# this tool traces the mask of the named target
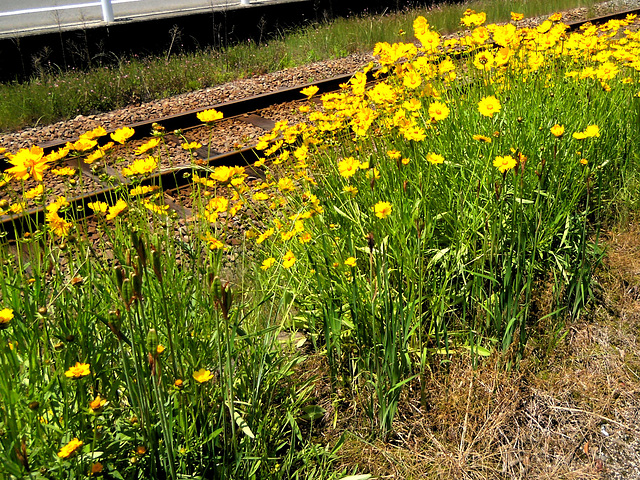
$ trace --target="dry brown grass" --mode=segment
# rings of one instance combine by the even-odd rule
[[[317,361],[308,373],[318,377],[316,397],[328,412],[319,432],[327,442],[335,441],[344,430],[350,432],[340,452],[340,468],[371,474],[377,478],[420,479],[596,479],[640,479],[640,225],[636,222],[607,235],[608,254],[597,274],[598,300],[582,319],[568,323],[559,334],[548,325],[548,330],[539,329],[528,344],[525,359],[516,370],[505,371],[503,359],[495,357],[474,370],[467,357],[453,358],[448,371],[435,373],[426,380],[427,402],[421,405],[419,381],[406,387],[394,427],[394,435],[388,440],[366,440],[371,428],[356,399],[348,402],[335,399],[355,396],[351,391],[332,397],[326,381],[326,366]],[[538,301],[542,306],[546,301],[543,295]]]

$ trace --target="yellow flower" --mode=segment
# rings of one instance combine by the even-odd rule
[[[231,167],[225,166],[224,165],[215,168],[214,170],[210,175],[211,178],[219,182],[225,182],[229,180],[235,173],[235,169]]]
[[[114,206],[110,206],[108,215],[106,217],[107,220],[111,220],[115,218],[124,210],[128,207],[127,203],[123,200],[119,199]]]
[[[511,12],[511,20],[516,22],[522,20],[524,17],[525,16],[521,13],[519,13]]]
[[[89,375],[90,375],[90,365],[85,363],[76,362],[76,365],[71,367],[65,372],[65,376],[69,378],[76,379]]]
[[[379,201],[373,208],[374,208],[375,215],[379,218],[383,219],[390,215],[392,211],[392,205],[388,202],[383,201]]]
[[[353,157],[348,157],[338,162],[338,169],[342,177],[348,178],[354,175],[358,170],[361,164],[362,163]]]
[[[415,89],[421,85],[422,79],[419,73],[415,69],[411,68],[406,70],[403,76],[403,85],[410,89]]]
[[[157,190],[161,187],[157,186],[138,186],[134,188],[129,192],[130,196],[137,196],[146,194]]]
[[[0,188],[6,185],[11,181],[12,177],[9,175],[5,173],[0,173]]]
[[[478,135],[473,135],[472,138],[477,141],[480,141],[486,143],[491,143],[492,141],[493,140],[489,137],[485,137],[487,136],[476,134]]]
[[[145,454],[146,454],[147,450],[146,446],[140,445],[136,447],[136,448],[134,451],[135,454],[141,456]]]
[[[159,145],[161,139],[157,138],[153,138],[148,141],[142,145],[140,146],[134,151],[135,155],[141,155]]]
[[[501,110],[501,105],[498,99],[494,96],[489,96],[483,98],[478,104],[478,109],[481,115],[488,117],[493,117],[493,115]]]
[[[164,345],[160,344],[158,344],[156,348],[156,353],[157,355],[161,355],[166,349],[166,348]]]
[[[99,393],[89,404],[89,407],[91,411],[95,412],[101,409],[107,404],[107,400],[100,397]]]
[[[319,91],[319,87],[315,86],[310,86],[303,89],[299,92],[308,97],[309,99]]]
[[[269,257],[263,261],[261,267],[259,267],[263,270],[266,270],[270,268],[275,262],[275,258],[273,257]]]
[[[600,136],[599,127],[596,125],[590,125],[582,132],[577,132],[573,133],[573,137],[577,139],[582,139],[594,137],[598,137]]]
[[[564,126],[557,124],[550,128],[551,134],[558,138],[563,136],[565,130]]]
[[[437,121],[443,120],[447,118],[450,112],[449,108],[442,102],[436,101],[429,106],[429,116],[433,119]]]
[[[193,373],[193,378],[199,383],[204,383],[212,379],[214,375],[213,374],[212,372],[206,369],[203,368]]]
[[[40,184],[24,193],[24,198],[27,199],[32,199],[41,196],[44,192],[44,185]]]
[[[48,154],[46,157],[47,158],[49,162],[54,162],[63,158],[67,156],[69,152],[69,148],[65,147],[61,147],[57,150]]]
[[[77,141],[72,144],[66,143],[69,148],[78,152],[82,152],[93,148],[97,145],[97,141],[91,139],[80,137]]]
[[[111,139],[118,143],[123,144],[127,141],[126,140],[133,136],[135,132],[133,128],[127,127],[123,127],[110,134]]]
[[[103,150],[96,150],[89,155],[84,159],[84,163],[89,164],[93,163],[94,161],[104,157],[105,155]]]
[[[76,174],[76,170],[70,167],[62,167],[57,169],[53,169],[51,172],[56,175],[61,176],[72,176]]]
[[[280,190],[284,192],[285,191],[291,191],[295,190],[295,186],[292,180],[286,177],[284,177],[279,180],[277,185],[279,189]]]
[[[49,168],[48,160],[44,155],[43,149],[34,145],[31,149],[20,149],[15,155],[9,154],[5,155],[9,158],[8,162],[15,166],[6,170],[6,173],[11,175],[15,180],[24,181],[31,177],[36,181],[41,182],[43,178],[44,171]]]
[[[440,164],[444,162],[444,157],[441,155],[431,152],[427,155],[426,159],[431,163],[434,164]]]
[[[14,318],[13,310],[9,308],[5,308],[1,310],[0,311],[0,329],[6,328],[11,320]]]
[[[69,205],[69,203],[67,200],[64,196],[58,196],[55,201],[48,205],[46,210],[50,213],[54,212],[58,212],[60,209]]]
[[[253,200],[260,201],[268,200],[270,198],[269,195],[263,192],[257,192],[252,196]]]
[[[412,98],[402,103],[402,105],[407,111],[414,112],[421,109],[422,107],[422,103],[416,98]]]
[[[61,448],[57,455],[62,459],[67,459],[73,455],[83,446],[83,442],[77,438],[73,438],[71,441]]]
[[[482,71],[490,71],[495,63],[495,59],[493,55],[488,51],[484,51],[477,54],[474,59],[473,63],[476,68]]]
[[[299,240],[300,242],[304,244],[309,242],[312,238],[312,235],[308,232],[304,232],[300,235]]]
[[[153,171],[157,168],[158,164],[158,159],[152,156],[148,156],[147,158],[135,160],[129,167],[124,167],[122,170],[122,174],[125,176],[142,175],[149,173]]]
[[[196,150],[202,147],[202,144],[199,143],[195,141],[187,143],[183,143],[181,146],[184,150],[193,151],[191,150]]]
[[[58,236],[64,237],[68,235],[73,225],[71,222],[68,222],[63,218],[58,215],[57,211],[51,211],[45,214],[45,219],[49,225],[53,233]]]
[[[105,202],[98,201],[96,202],[91,202],[86,205],[97,214],[106,214],[108,209],[108,204]]]
[[[388,153],[387,154],[391,160],[396,160],[400,159],[402,155],[400,151],[394,150],[390,150],[386,152]]]
[[[206,123],[210,123],[223,118],[223,113],[215,110],[216,109],[210,109],[197,113],[197,118],[202,122]]]
[[[553,14],[547,19],[553,22],[556,22],[561,20],[562,18],[562,13],[558,12]]]
[[[346,259],[344,263],[347,266],[352,267],[356,267],[357,262],[355,257],[350,257]]]
[[[210,237],[206,240],[208,240],[208,246],[210,250],[214,250],[223,249],[224,247],[224,243],[218,239],[217,239],[213,237]]]
[[[348,194],[354,197],[357,195],[358,191],[357,187],[348,185],[345,185],[343,188],[343,192]]]
[[[144,198],[143,202],[143,206],[150,211],[159,214],[163,215],[167,214],[168,208],[169,210],[169,205],[159,205],[150,201]]]
[[[517,161],[513,157],[506,155],[508,156],[497,156],[492,164],[497,168],[498,168],[501,173],[503,173],[515,167]]]
[[[79,137],[91,140],[106,135],[106,131],[102,126],[98,126],[98,127],[86,132]]]
[[[283,268],[288,269],[293,266],[296,261],[296,257],[295,256],[291,250],[289,250],[285,255],[283,258],[283,262],[282,264]]]

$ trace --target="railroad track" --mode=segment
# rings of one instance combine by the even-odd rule
[[[80,174],[77,179],[63,180],[51,187],[54,195],[65,195],[76,218],[92,216],[93,211],[87,207],[91,203],[117,198],[115,191],[141,184],[121,175],[121,157],[118,152],[131,152],[153,138],[152,133],[161,129],[166,133],[163,137],[163,151],[166,162],[156,171],[141,182],[142,186],[163,185],[165,205],[182,217],[191,217],[191,210],[180,202],[178,197],[186,197],[179,191],[189,190],[193,185],[193,169],[222,166],[248,166],[261,157],[254,144],[246,146],[245,136],[248,128],[256,137],[271,130],[279,120],[288,120],[291,124],[303,118],[297,107],[307,99],[300,91],[305,88],[314,85],[318,87],[318,96],[324,93],[340,90],[340,85],[349,81],[352,75],[347,74],[320,81],[249,97],[245,99],[214,105],[200,109],[126,125],[135,131],[123,146],[115,146],[115,155],[110,155],[112,160],[98,168],[92,163],[84,162],[86,154],[63,159],[55,168],[59,170],[66,168],[77,170]],[[0,234],[13,240],[43,224],[47,210],[45,206],[26,205],[22,210],[0,216]],[[585,20],[567,23],[573,31],[588,23],[598,24],[639,13],[640,9],[623,11]],[[198,118],[197,113],[213,108],[224,115],[223,119],[212,126],[203,124]],[[77,139],[54,141],[41,145],[45,155],[61,150],[69,143],[77,143]],[[98,146],[103,147],[110,141],[111,130],[96,139]],[[259,169],[249,168],[247,172],[250,178],[260,179],[265,176]],[[190,151],[183,149],[181,144],[195,142],[202,146]],[[23,190],[28,191],[38,185],[31,179],[23,183]],[[0,161],[0,170],[4,170],[11,165],[5,161]],[[0,208],[6,209],[8,200],[2,200]],[[368,81],[374,81],[374,75],[369,71]],[[241,132],[234,137],[234,131]]]

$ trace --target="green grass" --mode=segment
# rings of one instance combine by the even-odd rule
[[[368,51],[375,42],[405,40],[399,31],[412,32],[411,22],[417,15],[426,15],[433,26],[442,32],[456,31],[462,13],[467,7],[488,13],[488,21],[504,21],[509,19],[510,11],[514,9],[528,17],[578,6],[591,7],[596,0],[567,0],[550,2],[521,0],[517,2],[476,2],[441,6],[430,10],[419,9],[375,16],[366,16],[335,20],[284,33],[261,45],[252,42],[235,45],[223,50],[206,49],[202,51],[170,56],[168,62],[165,55],[158,58],[122,58],[116,66],[96,68],[86,72],[60,72],[56,66],[27,82],[0,84],[0,131],[10,131],[30,126],[47,124],[77,116],[104,112],[140,102],[145,102],[221,84],[232,80],[306,64],[317,61],[342,57],[352,53]]]

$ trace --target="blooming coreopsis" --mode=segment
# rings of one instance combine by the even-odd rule
[[[115,218],[123,211],[128,207],[127,203],[123,200],[121,199],[117,201],[115,205],[109,207],[107,217],[106,215],[106,220],[111,220]]]
[[[218,111],[214,109],[210,109],[197,113],[197,118],[202,122],[206,123],[210,123],[223,118],[223,113]]]
[[[390,215],[392,211],[392,205],[388,202],[384,201],[380,201],[373,207],[374,209],[375,215],[379,218],[383,219]]]
[[[57,455],[62,459],[66,459],[77,453],[79,449],[83,446],[83,442],[76,438],[71,439],[66,445],[61,448]]]
[[[60,217],[57,211],[50,211],[45,214],[45,218],[52,232],[56,235],[60,237],[66,237],[69,233],[73,225],[72,223],[67,221],[62,217]]]
[[[478,105],[478,109],[481,115],[488,117],[493,117],[493,115],[501,110],[501,105],[498,99],[494,96],[489,96],[482,98]]]
[[[550,132],[557,138],[562,137],[564,133],[565,129],[564,126],[557,124],[550,128]]]
[[[315,86],[310,86],[303,89],[299,92],[308,97],[309,99],[319,91],[319,87]]]
[[[260,268],[263,270],[266,270],[270,268],[275,262],[275,258],[273,257],[269,257],[263,261]]]
[[[450,112],[449,108],[442,102],[436,101],[429,106],[429,116],[433,119],[437,121],[443,120],[447,118]]]
[[[360,168],[361,162],[353,157],[348,157],[338,162],[338,169],[342,177],[348,178],[354,175],[358,170]]]
[[[14,166],[5,171],[15,179],[21,181],[27,180],[31,177],[37,181],[42,181],[44,171],[49,168],[48,160],[44,155],[43,149],[37,146],[34,146],[29,149],[21,149],[15,154],[6,154],[9,160],[7,161]]]
[[[589,125],[585,130],[581,132],[577,132],[573,133],[573,137],[577,139],[584,139],[594,137],[599,137],[600,135],[599,127],[596,125]]]
[[[110,134],[111,139],[118,143],[123,144],[131,137],[133,136],[135,132],[133,128],[127,127],[123,127]]]
[[[5,309],[0,310],[0,329],[6,328],[14,317],[14,314],[12,309],[8,308],[3,308]]]
[[[122,170],[122,174],[125,176],[142,175],[149,173],[153,171],[157,168],[158,164],[158,159],[152,156],[148,156],[147,158],[135,160],[129,167],[124,167]]]
[[[506,156],[497,156],[492,164],[502,173],[503,173],[515,167],[517,162],[513,157],[508,155]]]
[[[156,138],[153,138],[141,145],[134,151],[135,155],[141,155],[150,150],[158,146],[160,142],[160,138],[154,137]]]
[[[92,412],[96,412],[100,410],[107,404],[107,400],[103,398],[101,398],[99,394],[89,403],[89,407]]]
[[[212,379],[214,375],[211,371],[203,368],[193,373],[193,378],[199,383],[204,383]]]
[[[295,256],[291,250],[290,250],[284,255],[282,264],[283,268],[288,269],[292,267],[296,261],[296,257]]]
[[[440,164],[444,162],[444,157],[441,155],[432,152],[427,155],[426,160],[433,164]]]
[[[78,362],[76,364],[68,369],[65,373],[66,377],[74,379],[78,379],[88,375],[91,373],[89,364]]]

